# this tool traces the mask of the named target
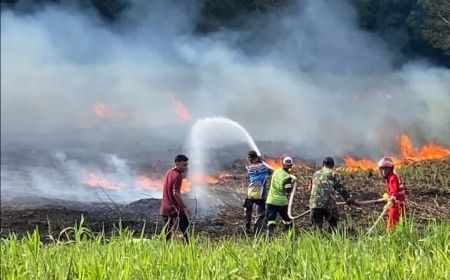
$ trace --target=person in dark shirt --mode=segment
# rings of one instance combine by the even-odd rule
[[[179,229],[183,234],[184,239],[187,244],[188,240],[188,234],[189,222],[188,215],[190,215],[189,211],[186,206],[181,197],[181,187],[183,178],[186,176],[188,168],[188,158],[184,155],[177,155],[175,158],[175,166],[168,170],[165,175],[163,190],[163,194],[161,202],[160,213],[164,220],[165,226],[165,234],[168,241],[171,237],[171,233],[173,229]]]

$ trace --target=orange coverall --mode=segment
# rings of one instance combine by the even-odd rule
[[[394,199],[392,203],[392,207],[388,209],[387,220],[387,228],[392,229],[399,221],[401,217],[405,215],[406,208],[405,205],[406,196],[405,191],[401,182],[397,174],[392,173],[387,176],[386,180],[387,186],[387,193],[390,197]]]

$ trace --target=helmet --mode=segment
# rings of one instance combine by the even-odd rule
[[[285,156],[282,161],[283,165],[293,165],[294,163],[293,159],[291,159],[293,158],[289,156]]]
[[[382,158],[381,158],[378,163],[379,164],[377,164],[379,168],[388,167],[394,167],[394,163],[392,159],[392,158],[386,156]]]

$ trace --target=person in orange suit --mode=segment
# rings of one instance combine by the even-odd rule
[[[406,210],[405,204],[406,196],[403,186],[399,177],[394,170],[394,161],[389,157],[384,156],[378,163],[378,165],[381,174],[386,181],[386,192],[383,196],[388,203],[387,224],[387,229],[392,230],[398,223],[402,217],[404,217]]]

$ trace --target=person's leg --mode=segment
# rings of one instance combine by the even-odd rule
[[[190,226],[189,220],[187,216],[181,215],[183,216],[179,216],[178,220],[179,224],[179,228],[183,235],[185,243],[189,243],[189,224]]]
[[[326,214],[326,218],[329,225],[329,231],[336,231],[337,229],[338,222],[339,218],[339,214],[337,210],[338,209],[329,209]]]
[[[165,233],[165,236],[166,240],[170,240],[172,233],[172,232],[174,225],[174,218],[167,216],[163,216],[164,224],[163,229]]]
[[[400,208],[398,207],[393,207],[388,210],[387,221],[387,230],[389,231],[393,230],[399,221],[400,217]]]
[[[311,210],[311,221],[313,225],[316,229],[322,230],[323,223],[325,215],[325,209],[314,208],[312,209]]]
[[[406,215],[406,205],[403,203],[399,205],[399,213],[400,217],[399,218],[400,220],[405,219]]]
[[[265,200],[261,199],[259,201],[258,199],[256,203],[257,205],[257,215],[258,215],[254,228],[255,235],[260,233],[262,229],[264,224],[265,210],[266,206],[265,204]]]
[[[252,215],[253,207],[253,201],[250,201],[252,200],[246,198],[243,207],[244,205],[245,217],[245,230],[248,234],[250,232],[251,228]]]
[[[275,205],[267,204],[266,207],[267,212],[266,216],[267,232],[269,235],[273,235],[276,225],[277,209]]]
[[[293,223],[288,214],[288,206],[286,205],[284,206],[278,206],[278,212],[282,218],[283,222],[283,230],[286,231],[287,231],[293,228]]]

